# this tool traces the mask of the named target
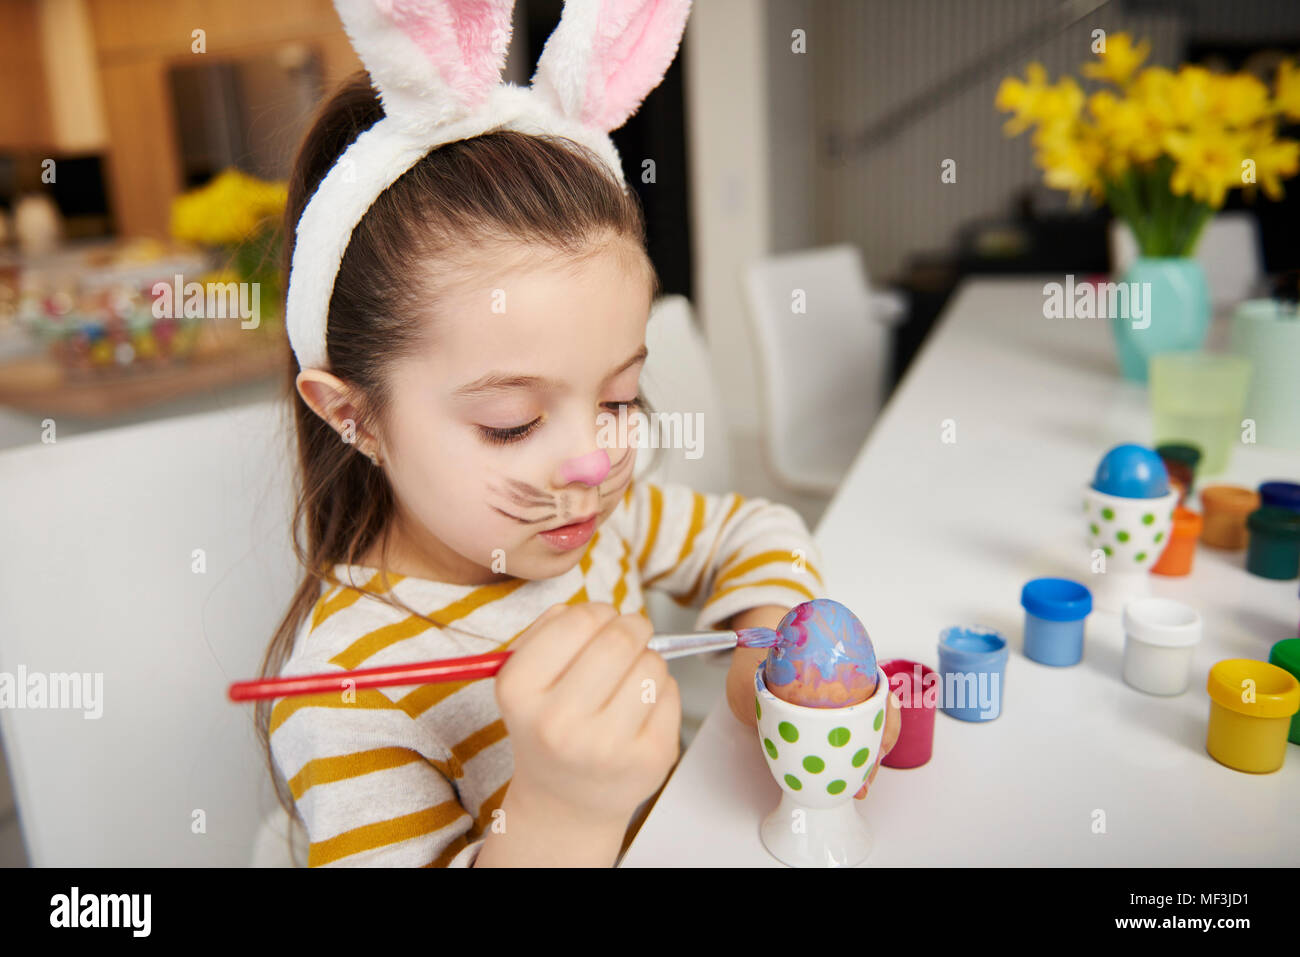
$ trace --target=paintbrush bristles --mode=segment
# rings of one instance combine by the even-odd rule
[[[761,648],[770,648],[776,646],[780,639],[778,632],[768,628],[756,627],[750,628],[737,629],[736,633],[738,637],[738,647]]]

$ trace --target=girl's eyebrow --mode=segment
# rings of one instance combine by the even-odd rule
[[[452,398],[476,398],[520,388],[554,389],[559,385],[556,381],[543,377],[512,374],[501,372],[491,372],[453,391]],[[604,381],[611,379],[642,360],[648,356],[648,348],[643,344],[637,352],[611,372]]]

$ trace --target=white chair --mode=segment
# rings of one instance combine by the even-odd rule
[[[1213,310],[1217,313],[1234,308],[1239,303],[1257,294],[1257,287],[1263,275],[1263,261],[1257,221],[1253,215],[1244,211],[1230,211],[1217,214],[1206,224],[1195,253],[1195,258],[1201,265],[1205,273]],[[1132,231],[1121,218],[1111,220],[1109,237],[1111,249],[1112,270],[1117,274],[1124,273],[1138,256],[1138,247]]]
[[[83,710],[0,709],[0,721],[31,866],[246,866],[266,823],[283,820],[253,728],[252,706],[232,704],[225,696],[229,682],[256,676],[270,636],[296,586],[296,564],[289,542],[291,453],[283,404],[273,402],[84,435],[0,452],[0,540],[6,544],[0,563],[0,672],[102,674],[102,717],[86,718]],[[265,864],[277,851],[265,844],[260,858]]]
[[[689,301],[679,294],[661,297],[652,308],[646,332],[646,342],[649,352],[642,375],[642,388],[654,411],[669,414],[678,413],[693,420],[695,449],[675,448],[661,449],[653,473],[655,480],[682,482],[700,491],[725,492],[732,490],[732,470],[728,430],[720,394],[710,364],[707,345],[693,318]],[[645,476],[649,470],[654,450],[643,448],[638,451],[637,476]]]
[[[765,419],[764,446],[768,467],[779,482],[794,490],[822,495],[831,495],[858,452],[883,403],[891,352],[889,327],[906,312],[897,296],[871,292],[857,248],[849,243],[760,259],[748,267],[744,280],[762,378]]]

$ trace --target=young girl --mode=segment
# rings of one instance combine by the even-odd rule
[[[635,438],[603,448],[600,424],[624,406],[639,408],[646,324],[659,281],[646,253],[640,206],[576,141],[505,130],[434,148],[381,195],[354,229],[336,278],[328,315],[329,372],[290,365],[302,481],[297,513],[308,542],[294,542],[306,573],[262,665],[264,676],[305,674],[513,650],[496,678],[284,698],[262,703],[257,716],[280,799],[306,828],[310,865],[424,866],[613,865],[679,756],[680,698],[663,658],[645,648],[651,632],[642,589],[658,587],[699,612],[697,628],[774,627],[793,604],[825,595],[814,541],[793,509],[765,501],[634,480]],[[348,144],[384,114],[363,73],[325,103],[298,156],[285,220],[289,237],[317,184]],[[763,651],[736,650],[725,690],[736,718],[753,726],[753,675]],[[885,744],[897,734],[895,710]]]

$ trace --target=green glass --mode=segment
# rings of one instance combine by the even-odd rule
[[[1201,476],[1221,474],[1228,468],[1232,446],[1243,440],[1245,402],[1250,381],[1251,363],[1241,356],[1212,354],[1204,352],[1176,352],[1154,356],[1150,361],[1150,398],[1155,444],[1190,444],[1200,448],[1203,455],[1198,471]]]

